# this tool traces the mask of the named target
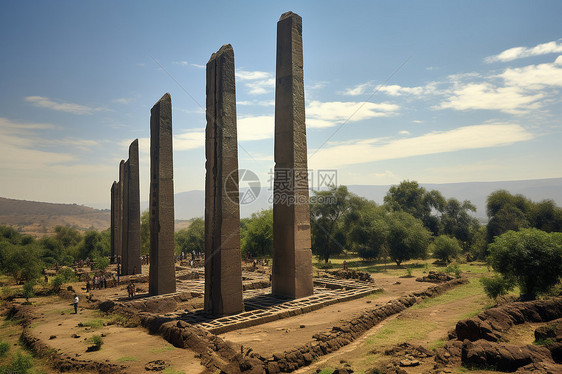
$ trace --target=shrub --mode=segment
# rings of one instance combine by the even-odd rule
[[[456,278],[460,278],[462,272],[458,264],[456,263],[449,265],[445,270],[446,273],[449,274],[453,273],[454,274]]]
[[[10,349],[11,348],[11,344],[7,342],[0,342],[0,357],[5,357],[7,353]]]
[[[64,276],[63,276],[59,274],[52,279],[52,286],[55,291],[59,291],[64,283]]]
[[[94,264],[93,268],[96,269],[104,271],[109,265],[110,261],[108,257],[105,257],[99,256],[95,258],[94,259]]]
[[[496,300],[500,296],[504,295],[514,288],[513,284],[507,281],[503,278],[497,275],[492,278],[486,278],[484,277],[479,280],[483,286],[485,292],[489,298]]]
[[[32,359],[29,355],[25,355],[18,352],[15,358],[10,365],[5,365],[0,367],[0,374],[24,374],[28,373],[31,368],[33,367],[33,363]]]
[[[28,281],[24,284],[23,289],[23,297],[27,300],[25,301],[29,301],[28,299],[34,296],[35,296],[34,289],[33,290],[34,284],[34,282],[32,281]]]
[[[90,341],[92,344],[93,350],[100,350],[103,343],[103,340],[101,336],[99,335],[93,335],[90,340]]]
[[[459,244],[457,239],[443,235],[439,235],[434,241],[431,245],[430,249],[434,257],[442,261],[442,262],[449,263],[461,253],[462,249]]]
[[[60,275],[65,283],[69,282],[73,282],[77,280],[77,278],[74,271],[71,268],[65,267],[63,268],[62,268],[58,271],[57,275]]]
[[[558,283],[562,276],[562,233],[557,232],[549,233],[532,228],[519,231],[509,231],[496,238],[489,246],[490,255],[488,259],[493,268],[502,275],[504,279],[520,286],[523,298],[532,299],[538,294],[545,293]]]

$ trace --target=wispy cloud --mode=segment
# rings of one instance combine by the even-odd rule
[[[500,62],[506,62],[518,59],[529,57],[562,52],[562,44],[559,39],[558,41],[552,41],[545,43],[539,44],[533,47],[516,47],[505,50],[499,54],[487,57],[483,60],[487,63]]]
[[[274,126],[274,116],[270,115],[264,115],[262,116],[250,116],[239,118],[237,123],[238,129],[238,141],[247,141],[267,139],[273,138]]]
[[[431,84],[427,85],[424,87],[420,86],[412,87],[406,87],[398,85],[385,85],[377,84],[373,81],[369,81],[344,90],[342,93],[343,95],[352,96],[358,96],[367,94],[375,91],[386,94],[390,96],[394,96],[411,95],[417,96],[429,93],[428,91],[434,91],[434,86]]]
[[[74,103],[66,102],[59,100],[54,100],[46,97],[40,96],[29,96],[24,98],[25,100],[35,106],[48,109],[81,115],[89,115],[95,112],[106,110],[105,108],[88,106]]]
[[[374,138],[370,139],[361,139],[339,143],[331,143],[326,147],[317,151],[317,157],[311,158],[312,168],[335,167],[385,160],[395,159],[472,149],[504,146],[532,139],[536,136],[518,124],[486,124],[461,127],[449,131],[437,132],[431,132],[421,136],[405,138],[389,139]]]
[[[191,63],[187,61],[173,61],[173,65],[174,64],[187,67],[194,67],[199,69],[203,69],[207,67],[204,65],[193,63]]]
[[[275,80],[272,73],[268,72],[260,71],[253,71],[237,70],[235,73],[236,79],[242,82],[249,90],[249,94],[256,95],[265,94],[272,91],[275,85]]]
[[[340,101],[328,102],[312,101],[306,108],[306,113],[307,117],[313,120],[326,121],[337,123],[348,121],[358,121],[371,118],[380,117],[387,117],[395,114],[400,107],[396,104],[384,103],[360,102],[338,102]]]

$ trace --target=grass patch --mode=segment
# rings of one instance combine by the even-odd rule
[[[162,373],[167,374],[185,374],[185,372],[183,371],[173,369],[175,368],[170,367],[163,369]]]
[[[175,350],[177,348],[169,344],[169,346],[167,346],[151,349],[150,353],[161,353]]]
[[[98,329],[102,327],[105,321],[101,318],[97,318],[86,322],[82,322],[82,327],[89,327],[92,329]]]
[[[438,340],[433,342],[428,345],[428,349],[433,350],[435,350],[439,348],[443,348],[445,346],[446,342],[446,341],[442,339],[438,339]]]
[[[329,368],[325,368],[321,370],[318,374],[331,374],[333,373],[335,369],[333,368],[327,367]]]
[[[478,279],[472,277],[467,284],[460,285],[438,296],[431,298],[426,299],[420,303],[415,305],[410,308],[412,310],[416,310],[423,309],[429,307],[452,302],[466,298],[470,297],[479,296],[484,294],[483,288]]]
[[[117,362],[132,362],[140,360],[136,357],[130,356],[125,356],[117,359]]]
[[[431,322],[427,322],[422,324],[417,319],[394,319],[389,321],[373,336],[367,339],[366,345],[371,348],[390,346],[407,341],[421,339],[437,327],[437,324]]]

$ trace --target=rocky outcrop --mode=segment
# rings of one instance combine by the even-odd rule
[[[447,282],[455,278],[445,273],[441,272],[429,271],[428,275],[416,279],[417,282],[419,282],[442,283]]]

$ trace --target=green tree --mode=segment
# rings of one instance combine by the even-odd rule
[[[461,203],[460,201],[454,198],[448,199],[443,211],[441,218],[442,233],[446,235],[454,236],[460,243],[464,250],[468,250],[472,242],[474,236],[479,227],[479,224],[477,219],[471,216],[469,212],[476,212],[476,208],[470,201],[466,200]]]
[[[367,200],[363,198],[353,196],[350,200],[351,209],[346,216],[345,223],[347,238],[347,243],[351,250],[356,251],[361,258],[366,259],[376,259],[383,255],[387,239],[388,225],[386,221],[386,217],[387,211],[382,207],[377,206],[375,202]]]
[[[104,245],[103,238],[99,232],[91,230],[93,231],[87,231],[84,236],[80,243],[78,243],[77,247],[79,258],[84,259],[88,258],[92,259],[98,256],[110,256],[110,248]]]
[[[344,221],[343,217],[350,207],[350,201],[351,195],[345,186],[341,186],[337,187],[333,186],[328,191],[314,191],[314,196],[310,205],[311,219],[312,251],[327,263],[330,257],[342,252],[346,243],[343,225]]]
[[[424,226],[422,221],[405,212],[400,211],[389,214],[387,219],[388,225],[388,230],[387,243],[389,250],[390,257],[396,262],[398,266],[404,261],[419,258],[425,258],[427,255],[427,249],[430,240],[431,234]]]
[[[197,218],[193,220],[188,228],[177,231],[175,235],[176,247],[177,252],[180,253],[181,252],[190,253],[194,251],[198,253],[205,253],[205,221],[201,218]]]
[[[442,213],[446,205],[446,201],[439,191],[435,190],[428,191],[424,188],[419,186],[416,181],[406,181],[401,182],[399,185],[391,187],[384,198],[384,202],[391,210],[407,212],[416,218],[421,220],[424,224],[433,234],[438,235],[440,228],[440,222],[439,218],[431,213],[434,211]]]
[[[259,256],[271,256],[273,249],[273,212],[272,208],[267,210],[263,210],[257,213],[253,213],[250,219],[245,224],[245,232],[241,242],[242,253],[247,254],[252,257]]]
[[[448,263],[458,256],[462,250],[458,242],[455,238],[444,235],[439,235],[433,242],[430,246],[430,250],[435,258],[436,258],[443,262]]]
[[[511,230],[517,230],[530,227],[530,223],[528,219],[528,213],[530,212],[532,205],[531,201],[527,199],[522,195],[513,195],[505,190],[498,190],[489,195],[487,201],[487,212],[489,219],[487,227],[488,237],[488,243],[492,242],[495,237]]]
[[[530,223],[532,226],[543,231],[550,232],[562,232],[562,208],[556,206],[553,200],[545,200],[533,204],[528,214]]]
[[[489,261],[495,271],[500,273],[505,280],[519,285],[524,299],[533,299],[540,293],[546,292],[560,281],[562,274],[562,233],[548,233],[533,228],[517,231],[509,231],[497,237],[489,246]]]
[[[7,256],[4,266],[4,270],[8,273],[13,276],[18,283],[34,280],[40,277],[41,271],[44,267],[44,265],[40,258],[38,248],[34,245],[21,246],[20,244],[12,247],[10,252]]]
[[[54,227],[55,234],[53,238],[61,244],[64,249],[69,248],[75,246],[82,240],[82,236],[81,232],[71,227],[59,225]]]
[[[34,281],[28,281],[24,283],[23,290],[23,296],[26,300],[26,302],[29,302],[29,298],[33,297],[35,296],[34,289]]]

